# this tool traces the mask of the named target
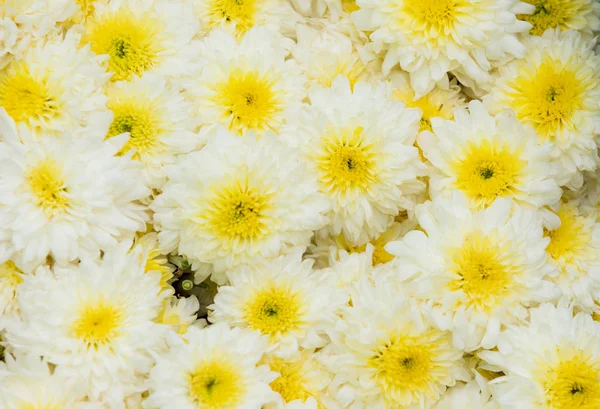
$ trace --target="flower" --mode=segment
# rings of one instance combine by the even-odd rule
[[[543,237],[542,223],[535,211],[518,207],[511,211],[512,204],[510,199],[498,199],[487,209],[475,212],[468,209],[465,198],[457,194],[450,200],[437,200],[418,207],[417,217],[425,232],[411,231],[401,241],[389,243],[385,248],[403,262],[403,268],[420,273],[411,283],[415,297],[432,305],[438,323],[442,328],[452,330],[455,344],[462,349],[472,351],[478,348],[492,348],[496,345],[499,329],[518,322],[526,317],[528,307],[537,303],[557,299],[561,292],[546,276],[554,271],[547,263],[546,247],[550,241]]]
[[[454,108],[454,121],[449,121],[439,118],[432,118],[433,133],[426,131],[420,134],[418,141],[424,155],[432,164],[429,184],[430,194],[433,199],[440,196],[449,197],[455,189],[467,195],[471,207],[479,209],[487,207],[498,197],[512,197],[517,204],[528,206],[535,209],[545,205],[553,205],[560,197],[562,192],[555,180],[555,171],[549,162],[550,145],[539,145],[534,132],[523,127],[508,110],[494,116],[488,113],[483,105],[477,101],[471,101],[467,108]]]
[[[100,250],[106,251],[116,246],[118,241],[132,236],[135,231],[144,230],[146,217],[141,205],[135,202],[150,193],[139,179],[139,172],[131,158],[112,156],[124,142],[123,138],[116,139],[114,145],[87,138],[75,138],[67,134],[62,135],[59,141],[45,138],[25,144],[20,143],[19,138],[32,139],[25,129],[18,135],[14,123],[4,112],[0,112],[0,129],[5,139],[0,145],[0,230],[0,259],[11,258],[21,269],[30,270],[50,256],[59,263],[67,263],[83,256],[97,256]]]
[[[433,89],[436,83],[444,79],[448,72],[453,72],[464,83],[484,84],[489,81],[489,72],[492,67],[513,57],[524,57],[525,49],[516,35],[530,30],[530,24],[517,20],[516,13],[528,14],[535,8],[518,0],[511,0],[500,2],[493,0],[357,0],[359,10],[352,13],[353,20],[359,29],[373,32],[370,37],[375,49],[387,51],[382,68],[385,74],[397,64],[410,74],[411,84],[418,96],[425,94]]]
[[[213,263],[217,274],[236,265],[253,262],[260,257],[273,258],[296,247],[306,248],[314,230],[323,227],[327,221],[324,215],[328,209],[327,201],[318,192],[318,187],[295,153],[272,138],[238,138],[221,129],[214,133],[208,143],[201,151],[188,154],[181,162],[167,171],[169,179],[160,194],[151,205],[157,227],[160,246],[166,253],[176,249],[196,265],[198,262]]]
[[[158,357],[157,363],[149,376],[150,394],[143,404],[144,408],[205,409],[257,409],[276,397],[268,385],[276,378],[276,374],[270,371],[268,366],[260,363],[267,346],[267,337],[261,336],[256,332],[237,328],[231,329],[225,324],[216,324],[203,329],[191,327],[186,334],[187,342]]]
[[[560,184],[565,184],[570,181],[577,189],[582,183],[581,171],[596,169],[596,144],[593,136],[600,132],[600,121],[597,115],[600,104],[600,56],[595,55],[593,49],[593,41],[584,39],[578,32],[570,31],[564,32],[548,30],[543,36],[530,38],[527,43],[527,58],[516,60],[499,69],[495,79],[495,85],[485,99],[487,105],[493,113],[508,107],[515,111],[518,119],[536,130],[540,143],[548,141],[552,144],[551,158],[560,165],[561,174],[565,174]]]
[[[205,61],[201,70],[186,81],[186,90],[195,102],[196,111],[203,125],[211,130],[218,124],[225,126],[234,134],[243,135],[249,131],[253,131],[259,136],[269,131],[278,133],[284,122],[286,111],[305,97],[304,80],[293,60],[285,60],[287,52],[275,35],[263,28],[257,28],[249,31],[241,40],[237,40],[234,36],[221,30],[215,30],[204,39],[202,54]]]
[[[524,15],[517,15],[521,19],[527,21],[533,26],[529,32],[533,35],[542,35],[547,29],[576,30],[589,33],[600,30],[600,4],[592,0],[524,0],[525,2],[535,6],[533,13]]]
[[[319,185],[320,191],[326,195],[332,208],[329,228],[332,234],[337,235],[341,233],[352,243],[365,242],[383,232],[399,212],[414,207],[416,196],[425,186],[417,177],[424,174],[424,167],[413,144],[418,127],[419,112],[414,109],[405,109],[403,104],[390,100],[390,89],[384,83],[374,86],[362,82],[356,83],[353,91],[347,78],[339,76],[335,79],[331,88],[313,87],[309,92],[310,106],[306,105],[291,121],[291,127],[284,136],[289,144],[298,147]]]
[[[327,333],[333,326],[340,308],[346,300],[342,294],[322,280],[319,273],[313,272],[311,259],[302,261],[300,251],[289,255],[229,272],[231,285],[221,286],[210,309],[209,320],[213,322],[226,322],[230,325],[253,329],[270,337],[271,344],[277,347],[276,355],[289,356],[295,353],[299,347],[306,349],[321,348],[327,343]]]
[[[118,405],[128,393],[136,392],[138,376],[148,372],[153,363],[150,353],[162,339],[162,327],[154,322],[166,293],[160,293],[159,274],[145,274],[143,265],[135,253],[129,254],[131,243],[126,241],[113,251],[105,253],[102,260],[82,258],[78,265],[55,266],[52,270],[45,266],[38,267],[34,275],[26,275],[19,289],[18,300],[21,311],[22,321],[8,327],[6,338],[17,352],[43,356],[56,367],[56,372],[70,380],[80,379],[89,388],[87,393],[91,400],[100,400],[111,405]]]
[[[497,351],[484,351],[478,354],[485,360],[506,374],[490,382],[493,396],[503,408],[561,409],[568,408],[591,409],[600,405],[600,326],[592,320],[591,316],[581,312],[574,316],[572,309],[561,306],[556,307],[547,303],[530,310],[530,321],[521,326],[516,326],[502,332]]]

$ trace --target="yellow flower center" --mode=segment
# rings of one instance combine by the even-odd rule
[[[308,383],[303,372],[302,361],[294,362],[289,362],[279,358],[274,358],[269,364],[271,370],[280,374],[280,376],[270,383],[270,385],[272,390],[280,394],[286,403],[296,400],[306,401],[312,394],[306,390],[305,385]]]
[[[247,303],[245,307],[245,319],[248,323],[249,327],[259,331],[263,334],[268,334],[273,337],[284,334],[298,327],[302,319],[299,295],[287,287],[271,285],[255,294]]]
[[[588,85],[578,78],[577,73],[565,66],[562,62],[546,58],[537,70],[525,69],[522,74],[511,84],[514,91],[508,95],[512,100],[512,104],[520,120],[534,126],[541,138],[549,138],[553,140],[554,135],[564,127],[568,126],[573,114],[583,106],[583,95]]]
[[[490,204],[498,197],[510,195],[519,181],[519,175],[526,163],[519,159],[518,152],[514,152],[503,146],[494,146],[485,140],[478,144],[472,142],[467,148],[464,155],[453,164],[456,174],[456,187],[475,200],[481,205],[486,206]]]
[[[132,149],[136,149],[133,158],[138,160],[145,156],[150,155],[164,146],[160,141],[159,136],[162,130],[160,128],[160,121],[154,107],[141,101],[132,101],[108,102],[108,108],[112,110],[114,114],[114,118],[109,129],[107,137],[108,138],[127,132],[131,133],[128,141],[121,150],[121,153],[125,153]]]
[[[562,224],[556,229],[551,231],[545,230],[545,236],[550,237],[550,242],[546,250],[553,260],[560,261],[565,264],[571,264],[576,263],[577,259],[588,252],[588,246],[592,238],[591,229],[585,225],[585,217],[577,215],[575,207],[563,204],[557,214]]]
[[[69,205],[69,200],[67,187],[65,186],[66,182],[62,171],[54,160],[48,159],[39,163],[26,174],[26,178],[30,189],[35,198],[37,206],[41,208],[47,216],[51,217],[65,212]]]
[[[561,362],[547,374],[547,379],[544,386],[546,391],[546,398],[548,407],[555,409],[597,409],[600,405],[600,364],[591,358],[580,355]]]
[[[466,238],[461,248],[457,249],[453,255],[452,260],[454,265],[452,273],[458,277],[449,282],[449,288],[453,291],[464,291],[469,306],[475,306],[481,308],[493,308],[498,300],[513,290],[514,284],[513,277],[519,273],[518,269],[512,266],[506,261],[502,259],[502,253],[498,248],[498,244],[493,242],[488,237],[472,234]]]
[[[211,29],[219,27],[222,22],[231,22],[236,24],[236,30],[238,34],[243,34],[255,25],[256,15],[262,4],[262,0],[212,0],[209,13],[210,21],[209,26]]]
[[[320,154],[317,158],[318,169],[321,175],[319,181],[324,192],[345,193],[350,190],[357,191],[361,193],[365,192],[372,184],[376,183],[378,178],[377,173],[378,169],[376,157],[375,147],[366,141],[362,134],[364,128],[358,127],[352,130],[345,130],[331,134],[322,140]]]
[[[72,326],[75,336],[85,342],[89,347],[96,348],[110,343],[113,338],[117,336],[122,319],[122,314],[119,308],[113,305],[100,301],[99,303],[86,306],[82,311],[79,317]]]
[[[149,14],[138,16],[128,9],[122,9],[114,13],[90,21],[84,40],[96,54],[109,54],[108,69],[116,74],[110,79],[116,81],[129,79],[132,74],[140,76],[145,72],[150,69],[158,62],[159,54],[162,50],[161,43],[161,34],[162,24]]]
[[[410,23],[413,29],[419,29],[420,35],[424,36],[427,40],[435,43],[441,39],[446,37],[452,34],[454,30],[454,25],[461,13],[461,9],[465,4],[465,0],[404,0],[402,8],[403,11],[411,21]]]
[[[422,400],[423,395],[431,396],[438,387],[438,379],[442,379],[445,375],[444,364],[438,357],[438,350],[441,346],[440,342],[451,346],[451,341],[448,336],[436,330],[431,330],[417,337],[402,335],[392,336],[375,349],[373,356],[368,360],[368,365],[375,370],[374,376],[377,383],[382,389],[386,399],[402,406]]]
[[[530,31],[532,35],[542,35],[546,29],[555,28],[568,29],[567,23],[576,13],[578,0],[524,0],[525,2],[535,6],[535,10],[532,14],[526,15],[518,15],[517,17],[534,25]]]
[[[269,216],[271,207],[270,202],[272,194],[267,192],[266,188],[260,188],[253,186],[248,178],[241,178],[227,186],[215,191],[214,196],[207,207],[199,217],[206,220],[212,231],[223,239],[238,243],[242,241],[250,241],[255,242],[262,239],[270,233],[273,221]]]
[[[216,103],[224,108],[223,117],[228,123],[229,129],[241,135],[245,130],[252,130],[260,132],[273,128],[277,125],[273,123],[274,116],[282,110],[273,87],[274,78],[254,72],[243,72],[239,70],[235,70],[229,74],[227,81],[217,86]]]
[[[236,406],[241,400],[245,392],[245,386],[242,378],[237,369],[235,364],[226,359],[218,359],[214,356],[210,361],[202,362],[190,376],[189,383],[190,394],[196,403],[196,407],[210,409],[228,409]]]
[[[30,73],[29,69],[25,63],[21,63],[12,66],[0,75],[0,104],[13,119],[17,122],[27,122],[31,124],[51,120],[56,117],[60,110],[60,102],[56,95],[53,94],[45,79],[34,78]]]

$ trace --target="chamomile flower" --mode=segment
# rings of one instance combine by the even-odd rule
[[[143,404],[146,409],[165,409],[169,408],[184,409],[258,409],[275,398],[275,394],[268,385],[278,376],[268,366],[260,362],[266,350],[268,339],[257,332],[238,328],[231,329],[225,324],[216,324],[203,329],[191,327],[186,336],[187,342],[157,358],[157,364],[152,370],[149,378],[150,394]]]
[[[49,34],[55,32],[57,23],[65,21],[78,9],[75,0],[3,0],[0,4],[0,69],[5,67],[12,59],[21,59],[23,55],[32,44]]]
[[[535,208],[556,203],[562,193],[555,180],[555,170],[549,162],[550,145],[539,145],[534,131],[523,127],[510,111],[505,111],[495,116],[489,114],[479,101],[471,101],[467,108],[454,108],[454,121],[435,118],[431,120],[433,133],[427,131],[420,134],[418,141],[424,155],[432,165],[429,183],[429,189],[432,199],[440,196],[449,197],[455,189],[466,195],[472,207],[479,209],[487,207],[498,197],[511,197],[518,204]]]
[[[28,48],[21,59],[12,61],[4,70],[0,71],[0,104],[19,127],[24,127],[31,131],[35,137],[43,137],[73,131],[85,134],[90,130],[99,127],[106,116],[106,98],[102,92],[102,88],[109,78],[102,65],[104,58],[96,56],[86,47],[79,48],[79,36],[73,30],[63,36],[55,36],[47,41],[41,41]]]
[[[87,392],[91,400],[101,400],[110,405],[118,404],[128,394],[137,391],[137,377],[148,372],[154,362],[150,354],[162,337],[162,327],[154,322],[166,293],[160,293],[159,274],[145,274],[143,264],[135,254],[128,254],[131,242],[123,242],[116,250],[105,253],[102,260],[82,258],[78,265],[55,266],[53,271],[44,266],[38,268],[34,275],[27,275],[20,286],[18,299],[21,310],[22,322],[8,327],[7,340],[19,352],[44,356],[50,363],[57,365],[56,372],[70,379],[81,379],[89,388]]]
[[[199,28],[199,23],[196,18],[191,3],[178,0],[113,0],[106,5],[96,1],[94,14],[86,21],[83,42],[89,45],[95,54],[108,56],[108,70],[114,75],[110,78],[114,81],[129,80],[132,75],[142,76],[146,72],[151,71],[173,77],[189,72],[196,59],[192,40]]]
[[[419,112],[415,109],[405,109],[403,104],[391,100],[389,87],[381,83],[375,86],[362,82],[356,83],[352,91],[348,78],[339,76],[335,79],[331,88],[314,87],[308,92],[311,104],[290,119],[292,129],[284,134],[289,143],[298,147],[319,185],[320,191],[328,197],[332,210],[329,215],[331,222],[329,229],[334,236],[343,233],[352,244],[363,243],[383,232],[400,211],[414,207],[416,195],[424,189],[424,184],[416,178],[424,173],[424,167],[419,158],[418,151],[413,145],[418,127]]]
[[[145,175],[151,188],[160,188],[166,179],[164,168],[167,164],[174,163],[176,155],[186,153],[198,148],[201,144],[196,130],[197,124],[193,114],[191,105],[178,90],[162,76],[152,73],[147,73],[142,77],[133,76],[129,81],[121,81],[113,84],[107,91],[108,100],[107,105],[114,116],[106,137],[110,138],[127,132],[130,136],[128,141],[120,151],[124,154],[134,149],[133,158],[142,162],[145,168]]]
[[[190,78],[186,85],[186,90],[196,104],[196,109],[202,124],[211,129],[220,124],[236,134],[241,135],[248,131],[254,131],[259,136],[268,131],[278,132],[283,124],[286,110],[304,98],[304,79],[293,60],[285,60],[287,52],[274,34],[262,28],[251,29],[239,42],[233,35],[221,30],[216,30],[204,39],[202,56],[205,60],[201,72]]]
[[[118,241],[133,235],[135,231],[144,230],[146,217],[142,207],[136,201],[147,196],[149,192],[139,180],[140,174],[134,162],[128,158],[114,156],[119,146],[83,138],[73,138],[66,134],[57,141],[50,138],[42,138],[36,142],[21,145],[14,123],[4,114],[1,120],[0,131],[5,139],[0,145],[0,237],[0,259],[11,258],[20,267],[27,270],[33,268],[50,256],[59,263],[65,263],[86,255],[95,256],[101,250],[107,250],[116,246]],[[120,137],[120,146],[125,140]]]
[[[351,15],[358,28],[373,32],[370,36],[375,48],[387,50],[382,71],[386,73],[397,64],[410,74],[411,84],[416,93],[420,96],[432,90],[436,83],[444,79],[447,73],[451,72],[475,84],[484,84],[489,81],[489,72],[492,67],[513,57],[521,57],[525,55],[525,49],[517,37],[517,33],[526,32],[530,29],[530,25],[517,19],[516,14],[532,12],[534,7],[518,0],[499,1],[491,0],[357,0],[360,9]]]
[[[560,290],[546,276],[554,271],[546,262],[547,256],[545,250],[549,240],[543,237],[542,223],[535,211],[518,207],[511,211],[512,204],[510,199],[498,199],[486,209],[476,212],[469,210],[464,196],[456,195],[450,200],[439,200],[417,207],[417,217],[425,232],[417,231],[409,232],[402,241],[390,243],[386,249],[400,259],[404,265],[417,264],[413,271],[419,271],[420,275],[412,281],[413,293],[417,298],[431,303],[439,326],[453,330],[455,344],[464,350],[472,351],[480,347],[491,348],[495,346],[500,328],[526,318],[528,305],[556,299],[560,296]]]
[[[594,0],[524,0],[524,2],[534,5],[535,9],[531,14],[518,16],[519,18],[528,22],[533,26],[529,32],[533,35],[542,35],[547,29],[578,30],[585,33],[589,33],[600,30],[600,3]]]
[[[312,271],[312,260],[301,261],[301,253],[296,252],[270,261],[255,264],[229,273],[231,285],[221,286],[210,309],[209,319],[213,322],[226,322],[232,326],[238,326],[252,329],[269,336],[271,344],[277,347],[276,354],[289,357],[301,347],[307,349],[323,347],[327,343],[326,332],[332,328],[339,309],[345,301],[344,296],[321,279],[319,274]]]
[[[0,330],[4,329],[4,324],[8,321],[6,320],[17,318],[19,313],[17,300],[18,288],[23,281],[24,273],[11,260],[0,263]]]
[[[540,142],[550,141],[553,147],[551,158],[559,164],[567,181],[574,178],[573,184],[576,188],[581,186],[582,179],[579,171],[596,169],[596,146],[594,135],[600,132],[600,120],[597,113],[600,108],[600,56],[595,55],[593,49],[593,41],[583,39],[579,33],[571,31],[565,32],[548,30],[542,37],[531,37],[527,43],[527,58],[516,60],[499,69],[493,89],[485,99],[492,112],[508,107],[514,110],[519,120],[535,129]]]
[[[569,300],[571,304],[590,312],[595,308],[594,301],[600,294],[600,224],[596,220],[595,214],[589,215],[582,214],[576,203],[570,201],[561,203],[552,209],[558,220],[554,218],[546,218],[545,235],[551,239],[546,250],[548,254],[550,263],[559,271],[555,280],[562,290],[565,297]]]
[[[439,399],[447,387],[453,386],[457,380],[469,380],[465,367],[461,351],[453,346],[450,332],[440,330],[430,325],[420,309],[414,302],[399,295],[396,288],[384,281],[378,281],[374,284],[362,280],[356,283],[352,296],[352,306],[347,307],[342,320],[337,327],[342,335],[334,352],[326,361],[328,367],[335,375],[333,382],[333,396],[345,407],[372,409],[378,408],[387,409],[402,407],[411,409],[432,407]]]
[[[163,188],[163,192],[152,204],[161,247],[166,253],[176,249],[196,265],[200,262],[215,264],[216,274],[234,265],[252,262],[260,257],[273,258],[296,247],[306,248],[314,231],[324,226],[327,221],[324,215],[328,210],[327,200],[318,192],[318,186],[294,152],[273,139],[264,137],[257,141],[253,138],[238,138],[221,129],[216,131],[209,142],[201,151],[188,154],[182,161],[168,171],[169,179]]]
[[[530,322],[522,326],[515,326],[501,333],[501,340],[496,351],[486,351],[478,353],[482,358],[502,371],[505,375],[490,382],[492,393],[502,408],[513,409],[591,409],[600,406],[600,325],[594,322],[590,316],[584,313],[579,313],[574,316],[572,309],[543,303],[539,308],[530,309]]]
[[[5,408],[49,409],[56,408],[91,409],[102,409],[102,404],[89,402],[86,396],[87,391],[84,384],[63,376],[51,370],[47,362],[36,356],[19,354],[14,357],[8,353],[4,359],[6,363],[6,373],[2,374],[0,388],[0,405]]]

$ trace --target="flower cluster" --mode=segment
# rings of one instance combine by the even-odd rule
[[[596,0],[0,0],[0,409],[600,409],[600,46],[600,3]]]

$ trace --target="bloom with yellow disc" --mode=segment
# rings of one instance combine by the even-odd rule
[[[593,137],[600,132],[600,118],[598,114],[600,107],[600,57],[593,52],[594,41],[583,38],[581,34],[575,31],[564,32],[547,30],[543,36],[530,38],[527,42],[527,57],[514,61],[499,69],[492,90],[484,99],[491,112],[497,112],[505,108],[512,108],[520,121],[536,130],[539,143],[550,142],[552,146],[551,159],[559,164],[563,176],[559,182],[562,186],[569,182],[577,189],[582,183],[581,171],[596,169],[596,144]]]
[[[468,199],[471,207],[479,209],[487,207],[498,197],[512,197],[517,204],[529,206],[535,209],[545,205],[553,205],[560,197],[562,192],[555,180],[558,176],[555,169],[550,162],[550,145],[539,145],[534,131],[526,128],[507,110],[495,116],[491,115],[480,101],[471,101],[466,108],[458,107],[454,109],[454,120],[450,121],[439,118],[432,118],[433,133],[426,131],[419,134],[418,142],[423,154],[433,166],[430,169],[429,191],[432,198],[442,197],[450,197],[455,190],[462,192]]]
[[[543,237],[542,223],[535,211],[518,207],[514,209],[510,199],[498,199],[486,209],[477,212],[470,210],[464,197],[457,193],[449,200],[439,199],[417,207],[417,217],[424,231],[411,231],[400,241],[391,243],[385,248],[401,260],[405,270],[413,271],[417,276],[410,284],[415,297],[425,302],[430,302],[438,316],[438,322],[445,328],[452,329],[456,345],[465,350],[472,351],[481,347],[490,348],[495,347],[500,329],[525,319],[528,306],[540,302],[558,299],[561,293],[557,286],[552,283],[548,275],[553,273],[552,267],[548,264],[545,250],[549,240]]]
[[[533,25],[530,31],[531,35],[542,35],[547,29],[578,30],[587,34],[600,30],[600,3],[594,0],[524,0],[524,2],[534,5],[535,9],[531,14],[519,15],[520,19],[527,21]]]
[[[530,309],[530,321],[503,331],[500,335],[500,340],[497,351],[483,351],[478,354],[486,363],[503,372],[504,376],[494,379],[490,384],[493,396],[502,408],[513,409],[593,409],[600,406],[600,325],[592,320],[591,316],[582,312],[575,315],[572,308],[545,303],[538,308]]]

